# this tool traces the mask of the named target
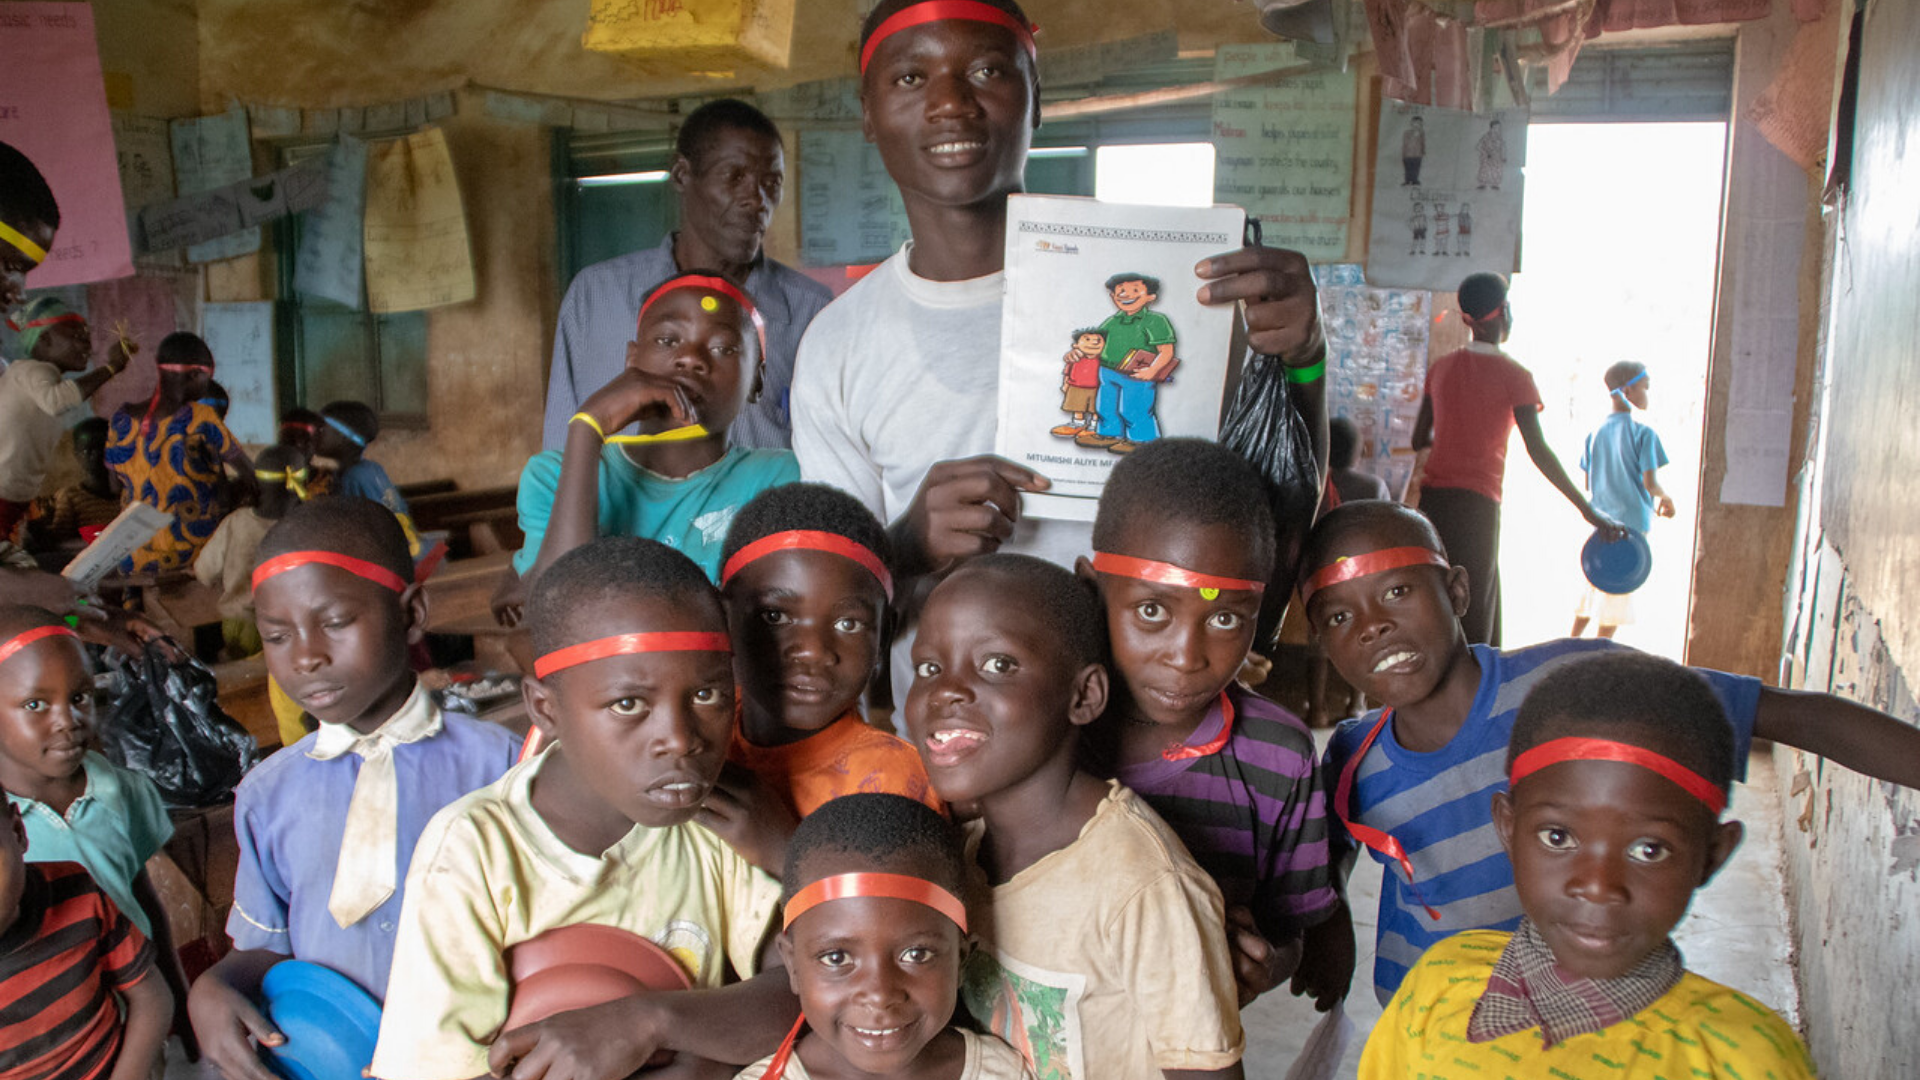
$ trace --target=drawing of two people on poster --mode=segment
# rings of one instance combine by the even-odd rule
[[[1124,271],[1109,277],[1104,285],[1116,310],[1099,325],[1075,330],[1072,344],[1063,359],[1062,410],[1069,414],[1069,421],[1050,430],[1053,436],[1072,439],[1078,445],[1124,454],[1160,436],[1155,408],[1159,386],[1170,379],[1180,360],[1175,356],[1176,334],[1169,318],[1149,307],[1157,299],[1161,285],[1157,277]]]
[[[1518,237],[1520,205],[1520,168],[1524,163],[1526,111],[1514,109],[1482,114],[1386,100],[1380,120],[1379,153],[1388,162],[1397,152],[1402,168],[1376,172],[1368,279],[1391,287],[1452,289],[1463,273],[1462,267],[1509,272]]]

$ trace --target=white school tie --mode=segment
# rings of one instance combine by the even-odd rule
[[[328,911],[343,930],[362,920],[394,894],[397,883],[397,784],[393,748],[431,737],[443,728],[441,715],[424,686],[417,685],[402,709],[374,732],[362,736],[346,725],[321,723],[308,757],[327,761],[351,752],[363,759],[347,811]]]

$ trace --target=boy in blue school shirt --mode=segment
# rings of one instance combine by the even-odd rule
[[[726,433],[738,414],[759,393],[764,351],[762,321],[750,297],[718,274],[696,270],[668,279],[649,292],[641,303],[635,341],[628,343],[625,369],[587,399],[569,423],[564,450],[534,455],[522,473],[517,505],[525,542],[512,565],[526,580],[567,552],[600,536],[621,535],[656,540],[688,556],[716,581],[726,533],[738,509],[762,491],[800,478],[792,452],[729,446]],[[638,421],[642,435],[614,435]]]
[[[1645,411],[1648,407],[1649,381],[1645,364],[1624,360],[1609,367],[1603,376],[1614,411],[1586,439],[1580,461],[1595,508],[1642,535],[1649,533],[1654,516],[1674,518],[1675,504],[1657,481],[1657,470],[1670,462],[1656,431],[1632,417],[1635,409]],[[1611,594],[1590,586],[1581,601],[1569,636],[1579,638],[1590,621],[1597,622],[1597,637],[1611,639],[1619,626],[1631,622],[1635,613],[1628,594]]]
[[[407,665],[408,646],[423,634],[427,602],[413,578],[405,537],[394,516],[375,503],[355,498],[322,498],[295,506],[264,538],[253,578],[255,607],[269,673],[319,723],[318,730],[259,765],[237,789],[234,815],[240,853],[228,931],[236,949],[195,982],[188,1004],[206,1055],[231,1080],[270,1080],[248,1040],[275,1046],[282,1041],[255,1004],[265,971],[284,958],[307,960],[340,972],[380,999],[385,995],[408,864],[425,823],[442,807],[500,777],[515,761],[520,741],[502,727],[440,712]]]

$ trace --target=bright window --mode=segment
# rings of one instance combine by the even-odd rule
[[[1213,205],[1215,149],[1209,142],[1102,145],[1096,151],[1095,196],[1104,202],[1203,207]]]

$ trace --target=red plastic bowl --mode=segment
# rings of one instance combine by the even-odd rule
[[[691,988],[691,977],[672,954],[640,935],[612,927],[584,924],[554,929],[509,948],[506,953],[511,989],[510,1007],[505,1026],[508,1031],[564,1012],[599,1005],[649,990],[681,990]]]

